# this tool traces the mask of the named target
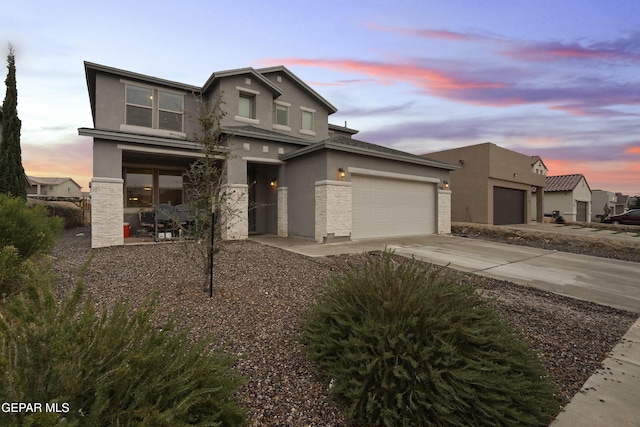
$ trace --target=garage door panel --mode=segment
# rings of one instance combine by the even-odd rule
[[[364,238],[402,236],[424,234],[431,234],[435,232],[435,184],[416,181],[400,180],[369,176],[352,175],[352,239]]]
[[[493,192],[493,224],[496,225],[517,224],[521,224],[525,222],[525,198],[526,192],[523,190],[500,187],[494,187]]]

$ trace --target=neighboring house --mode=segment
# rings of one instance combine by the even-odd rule
[[[210,103],[221,97],[226,114],[221,120],[221,128],[227,136],[224,146],[230,153],[225,173],[223,191],[237,216],[223,220],[222,239],[245,239],[252,233],[265,233],[288,237],[299,237],[322,242],[337,240],[450,232],[450,191],[440,187],[457,166],[353,139],[356,130],[328,124],[328,119],[337,109],[284,66],[259,69],[246,68],[213,73],[202,87],[175,82],[92,63],[84,62],[94,128],[79,128],[79,134],[93,138],[93,177],[91,183],[92,213],[92,247],[123,245],[122,222],[137,224],[138,211],[167,203],[175,205],[186,202],[184,171],[202,155],[200,146],[189,138],[198,131],[195,94]]]
[[[27,176],[28,181],[27,196],[43,196],[61,198],[78,198],[82,197],[81,190],[82,187],[71,178],[41,177]]]
[[[607,206],[609,210],[609,214],[613,215],[615,211],[617,198],[615,193],[609,191],[601,190],[594,190],[591,192],[592,198],[592,208],[591,217],[592,221],[596,222],[600,222],[601,218],[606,217],[605,206]]]
[[[616,197],[615,210],[611,213],[616,215],[621,214],[629,209],[629,205],[630,197],[629,195],[624,195],[621,193],[615,193]]]
[[[546,176],[546,185],[544,189],[545,214],[549,216],[554,216],[558,215],[563,217],[565,221],[571,221],[590,222],[591,218],[592,202],[591,191],[585,177],[581,174],[570,174],[572,175]]]
[[[531,171],[534,173],[547,176],[548,170],[548,169],[540,157],[541,156],[531,156]]]
[[[548,173],[548,169],[544,163],[540,156],[531,156],[531,171],[536,174],[546,176]],[[538,209],[537,198],[538,192],[532,189],[530,200],[530,205],[531,219],[535,218],[537,220]]]
[[[452,193],[452,220],[458,222],[470,222],[499,225],[528,223],[534,219],[543,220],[543,192],[539,192],[539,199],[537,205],[541,208],[531,216],[530,202],[532,187],[542,188],[545,184],[545,176],[531,172],[531,157],[499,147],[491,142],[464,147],[427,154],[424,155],[440,161],[460,165],[459,169],[451,172],[449,182]]]

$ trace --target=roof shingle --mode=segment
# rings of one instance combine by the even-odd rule
[[[572,191],[584,177],[582,174],[569,174],[571,175],[549,176],[546,177],[546,184],[544,188],[544,192],[567,191]]]

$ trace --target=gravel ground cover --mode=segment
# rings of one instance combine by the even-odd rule
[[[301,316],[323,289],[327,279],[347,264],[361,262],[366,254],[324,258],[311,258],[248,241],[221,243],[215,258],[216,271],[213,299],[203,288],[205,279],[185,254],[184,243],[165,243],[107,248],[91,250],[89,228],[77,228],[65,232],[54,252],[54,269],[60,278],[59,295],[64,296],[77,282],[79,270],[90,254],[95,254],[85,274],[85,288],[99,307],[108,309],[118,298],[127,298],[134,307],[154,292],[158,292],[162,316],[158,318],[159,327],[165,317],[175,310],[184,317],[183,326],[191,325],[191,335],[195,341],[213,332],[213,346],[226,345],[228,352],[238,358],[237,367],[247,378],[247,383],[239,392],[240,401],[248,408],[252,426],[344,426],[345,421],[341,412],[328,398],[325,385],[316,382],[298,339]],[[565,404],[579,390],[586,379],[596,370],[612,348],[635,320],[637,315],[540,291],[485,277],[457,273],[462,281],[470,283],[486,296],[501,316],[539,352],[554,381],[560,386],[560,404]]]

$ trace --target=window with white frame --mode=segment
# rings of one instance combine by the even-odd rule
[[[241,92],[239,96],[239,100],[238,105],[239,105],[238,112],[238,116],[249,119],[253,119],[253,112],[254,96],[247,93]]]
[[[274,119],[273,128],[278,130],[291,131],[290,122],[290,110],[291,104],[285,102],[279,101],[274,101]]]
[[[300,132],[304,134],[315,135],[314,126],[314,116],[315,110],[303,107],[301,107],[301,127]]]
[[[179,132],[183,131],[184,98],[183,94],[127,83],[126,86],[126,100],[125,125]]]
[[[158,115],[159,119],[159,128],[161,129],[182,132],[183,126],[183,96],[175,93],[159,91],[159,111]]]
[[[153,128],[153,90],[145,87],[130,85],[126,85],[126,124],[131,125]]]
[[[281,104],[277,104],[275,105],[276,111],[276,124],[283,126],[288,126],[289,124],[289,107],[285,105]]]

